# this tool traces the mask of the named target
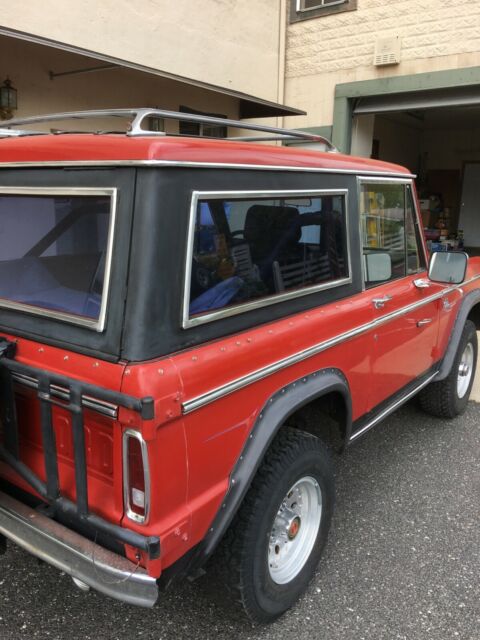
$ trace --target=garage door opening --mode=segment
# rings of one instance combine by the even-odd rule
[[[480,96],[477,91],[468,93],[463,91],[458,93],[456,98],[443,94],[444,101],[432,99],[421,101],[403,99],[403,103],[395,101],[395,96],[384,97],[384,103],[367,98],[355,107],[352,134],[352,154],[367,156],[407,166],[417,177],[416,181],[426,236],[431,249],[438,250],[464,248],[472,255],[480,255]]]

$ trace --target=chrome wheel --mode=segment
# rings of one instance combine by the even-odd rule
[[[312,476],[305,476],[296,482],[287,493],[281,504],[274,521],[269,540],[268,563],[270,576],[276,584],[287,584],[298,575],[306,563],[311,553],[318,535],[322,513],[322,493],[318,483]]]
[[[459,398],[463,398],[468,391],[474,368],[474,348],[472,344],[468,342],[462,354],[459,365],[457,379],[457,394]]]

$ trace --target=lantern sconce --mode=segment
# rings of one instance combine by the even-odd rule
[[[8,119],[12,117],[13,113],[17,108],[17,90],[13,87],[11,82],[8,76],[0,87],[0,119]]]

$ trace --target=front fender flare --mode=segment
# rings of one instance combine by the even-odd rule
[[[462,301],[453,327],[448,345],[437,375],[433,381],[436,382],[445,379],[449,374],[451,370],[458,347],[463,329],[466,321],[471,310],[475,304],[480,303],[480,290],[474,290],[467,294]]]

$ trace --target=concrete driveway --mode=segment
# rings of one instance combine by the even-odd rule
[[[480,403],[480,354],[477,360],[477,374],[474,381],[470,398],[474,401]],[[477,332],[477,336],[479,345],[480,345],[480,332]]]

